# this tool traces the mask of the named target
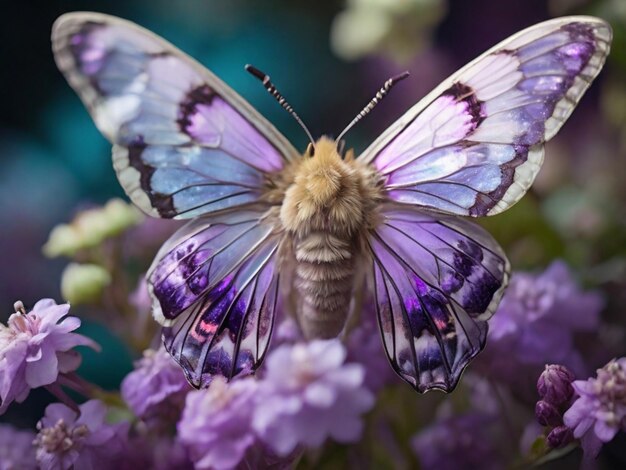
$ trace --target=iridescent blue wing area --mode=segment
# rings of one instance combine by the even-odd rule
[[[53,27],[52,40],[57,65],[85,104],[100,131],[114,144],[113,161],[119,180],[131,200],[147,214],[167,218],[189,218],[258,201],[263,195],[273,172],[281,170],[286,161],[299,154],[280,133],[237,94],[209,71],[164,40],[137,25],[117,18],[95,13],[70,13],[59,18]]]
[[[147,275],[148,284],[153,298],[153,313],[163,326],[163,341],[166,348],[183,369],[190,383],[196,387],[207,386],[212,375],[222,375],[229,378],[254,371],[261,362],[270,338],[276,308],[279,276],[277,263],[280,237],[276,230],[277,220],[272,212],[260,207],[195,219],[177,231],[161,249]]]
[[[524,195],[536,177],[544,158],[544,143],[555,135],[602,67],[609,52],[611,29],[607,22],[591,17],[569,17],[552,20],[533,26],[500,43],[452,76],[397,121],[366,150],[361,158],[370,163],[383,175],[387,195],[391,200],[432,209],[449,214],[476,216],[494,215],[508,209]]]
[[[456,385],[464,368],[484,347],[488,328],[487,321],[492,315],[508,282],[509,266],[506,257],[494,239],[480,227],[468,221],[452,217],[436,216],[407,206],[384,204],[380,224],[370,235],[368,240],[373,266],[373,277],[377,311],[385,349],[392,366],[401,377],[420,392],[436,389],[451,391]]]

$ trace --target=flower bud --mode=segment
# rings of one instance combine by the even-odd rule
[[[535,409],[535,415],[537,420],[541,425],[546,426],[559,426],[563,424],[562,417],[557,408],[553,405],[545,401],[541,400],[537,402]]]
[[[61,286],[61,291],[64,298],[69,302],[75,304],[82,304],[92,302],[99,300],[103,290],[111,281],[111,277],[107,270],[98,265],[92,264],[86,264],[70,263],[65,269],[62,275]]]
[[[540,376],[537,383],[537,389],[540,396],[543,400],[557,407],[568,403],[573,394],[573,389],[571,383],[575,378],[574,374],[567,368],[561,365],[546,365],[544,370]]]
[[[548,434],[547,439],[548,446],[554,449],[561,448],[565,446],[570,443],[573,439],[573,433],[571,429],[564,425],[556,427]]]

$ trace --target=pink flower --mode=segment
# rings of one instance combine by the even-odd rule
[[[77,346],[88,346],[98,350],[99,346],[89,338],[74,332],[80,325],[80,320],[75,317],[66,317],[69,310],[69,304],[57,305],[52,299],[43,299],[36,303],[31,312],[27,313],[20,301],[16,303],[16,312],[10,316],[7,326],[0,324],[0,398],[2,402],[0,406],[0,414],[4,413],[12,401],[23,402],[31,389],[52,384],[57,381],[59,374],[69,373],[77,369],[81,361],[81,355],[72,349]]]

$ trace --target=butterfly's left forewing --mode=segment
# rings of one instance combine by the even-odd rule
[[[469,221],[443,216],[439,217],[408,207],[386,204],[381,211],[381,223],[370,233],[369,244],[372,261],[376,306],[385,349],[392,365],[398,374],[420,392],[435,389],[450,391],[455,387],[464,368],[484,347],[487,331],[487,320],[491,317],[507,283],[509,268],[507,259],[495,240],[482,229]]]

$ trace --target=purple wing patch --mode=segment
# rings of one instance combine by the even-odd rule
[[[454,389],[464,368],[484,347],[488,327],[487,321],[493,313],[507,284],[509,268],[506,258],[499,246],[484,230],[468,221],[444,217],[438,218],[411,208],[385,206],[382,213],[382,223],[370,234],[369,243],[372,256],[377,311],[385,349],[392,365],[399,375],[421,393],[435,388],[446,391]]]
[[[254,371],[261,361],[270,339],[277,299],[278,280],[277,255],[280,237],[274,233],[275,222],[262,211],[242,210],[237,212],[194,220],[178,231],[161,250],[148,274],[148,281],[154,300],[154,316],[164,324],[163,339],[166,348],[183,369],[190,383],[196,387],[207,386],[212,375],[223,375],[229,378]]]
[[[390,199],[457,215],[484,216],[502,212],[519,200],[531,185],[543,161],[543,143],[555,135],[600,70],[608,54],[611,35],[610,26],[599,19],[576,18],[554,20],[534,26],[505,41],[454,75],[441,92],[434,92],[433,98],[425,108],[419,104],[405,115],[365,152],[363,158],[371,162],[385,178],[385,188]]]
[[[257,201],[263,194],[268,179],[267,175],[280,170],[297,152],[272,126],[220,80],[165,41],[129,22],[99,14],[70,14],[59,18],[53,30],[53,45],[57,64],[86,105],[99,129],[114,144],[113,161],[119,179],[129,197],[147,214],[168,218],[189,218]]]

